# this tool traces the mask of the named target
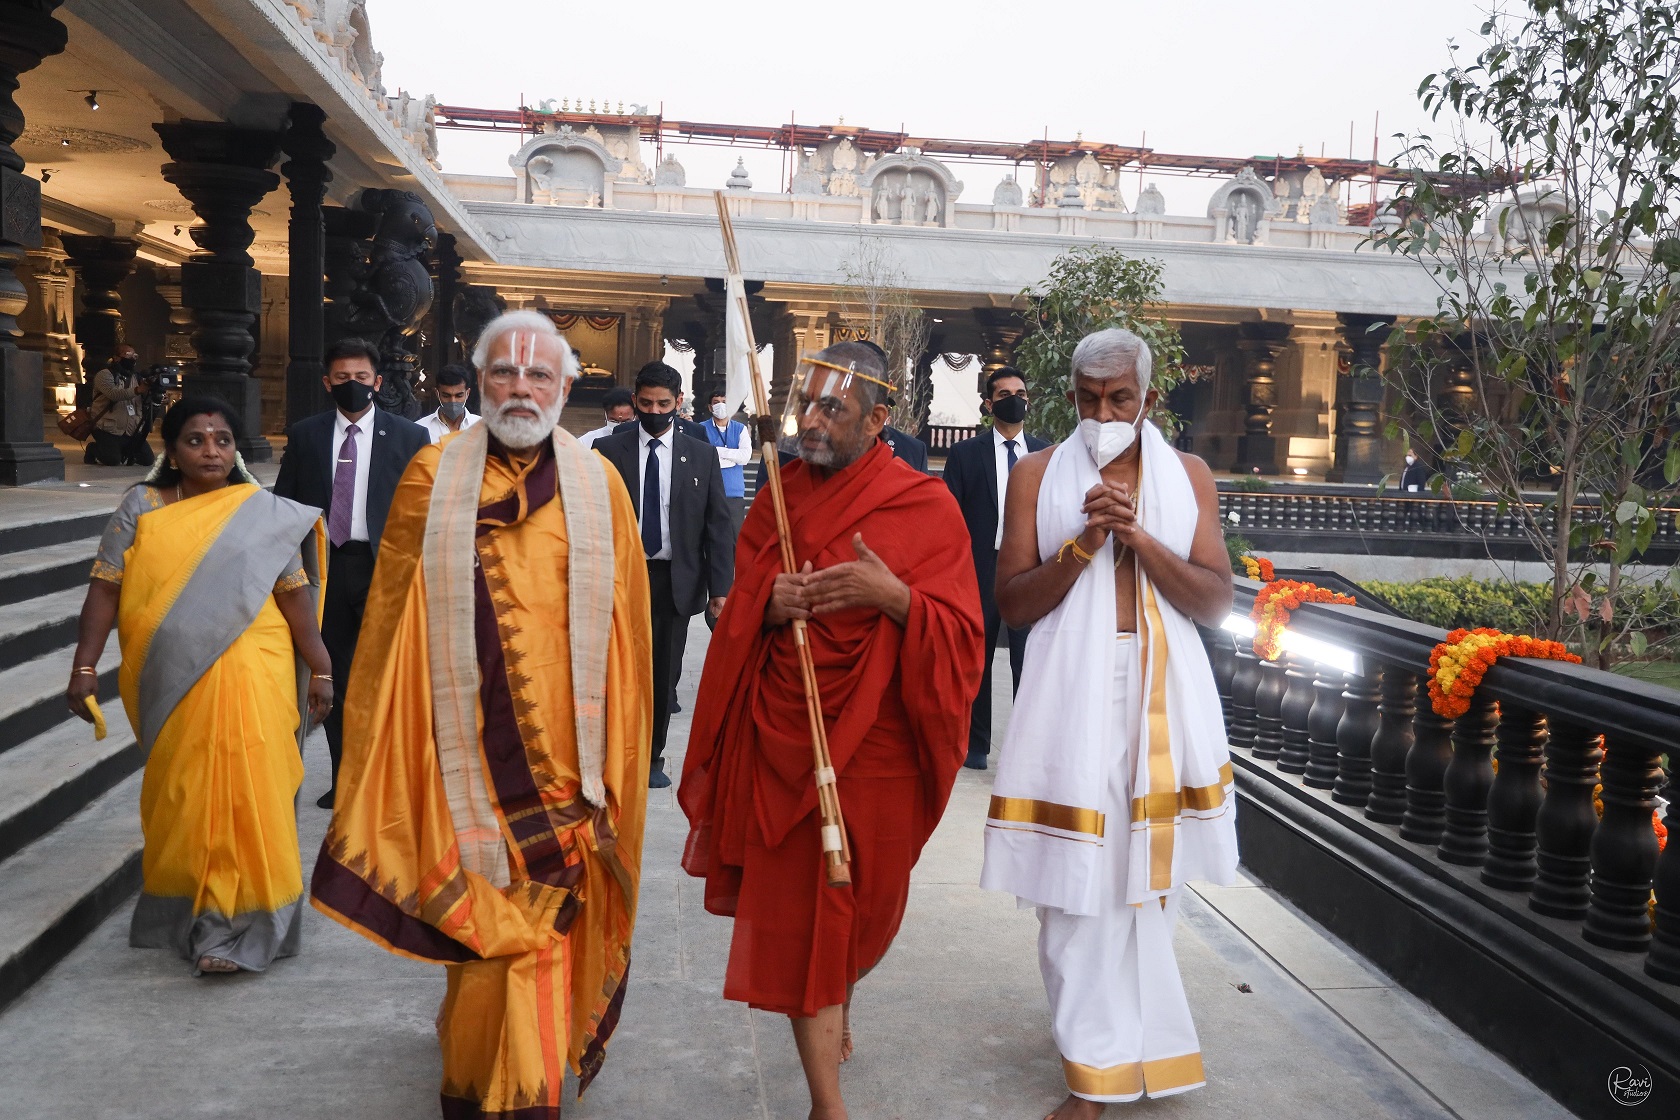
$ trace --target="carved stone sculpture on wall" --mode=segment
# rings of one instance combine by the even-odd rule
[[[1003,179],[994,190],[992,204],[996,207],[1019,207],[1023,205],[1023,194],[1019,183],[1011,176]]]
[[[676,159],[675,155],[667,155],[660,163],[655,173],[654,182],[655,187],[680,188],[686,186],[686,171],[682,164]]]
[[[421,414],[413,389],[420,362],[416,349],[419,324],[430,309],[433,296],[431,277],[422,258],[435,245],[436,231],[430,211],[417,194],[392,189],[368,189],[358,197],[357,208],[377,221],[363,258],[352,246],[347,260],[329,260],[329,298],[341,296],[329,304],[327,332],[333,339],[356,335],[376,344],[381,354],[380,372],[384,380],[377,400],[382,408],[411,419]],[[334,258],[344,255],[343,246],[334,246]]]
[[[515,172],[517,200],[544,205],[596,205],[588,201],[591,194],[610,205],[609,187],[612,179],[619,178],[625,162],[608,151],[590,132],[577,133],[568,125],[553,126],[550,122],[548,130],[526,142],[508,161]]]
[[[470,356],[484,327],[506,309],[506,303],[493,288],[479,285],[470,285],[462,288],[457,295],[454,313],[456,333],[461,345],[463,354]]]
[[[1214,240],[1241,244],[1251,244],[1263,241],[1264,224],[1279,214],[1281,207],[1270,185],[1259,178],[1251,167],[1246,167],[1217,190],[1208,205],[1208,216],[1214,219]]]
[[[814,168],[810,153],[801,150],[799,155],[798,168],[791,181],[791,193],[795,195],[821,195],[825,189],[822,175]]]
[[[942,163],[923,157],[919,151],[907,148],[872,161],[859,178],[859,186],[871,199],[871,211],[876,222],[894,221],[903,225],[949,225],[951,208],[963,186]]]
[[[917,213],[918,194],[913,177],[906,175],[898,191],[899,199],[898,222],[903,225],[919,224]]]
[[[1166,203],[1163,195],[1154,183],[1150,183],[1139,194],[1136,207],[1136,213],[1140,216],[1159,216],[1166,214]]]

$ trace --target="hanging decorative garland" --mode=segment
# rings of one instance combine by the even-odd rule
[[[1512,635],[1490,628],[1460,629],[1449,632],[1445,641],[1435,646],[1429,659],[1428,688],[1433,710],[1442,718],[1456,719],[1468,711],[1472,697],[1487,671],[1500,657],[1513,656],[1559,661],[1580,664],[1582,659],[1572,653],[1561,643],[1533,638],[1527,635]]]
[[[1265,558],[1244,554],[1239,557],[1247,578],[1269,583],[1276,579],[1273,562]]]
[[[1257,625],[1252,647],[1256,655],[1264,661],[1275,661],[1281,653],[1281,637],[1288,624],[1292,611],[1305,602],[1355,605],[1353,597],[1322,588],[1309,582],[1282,579],[1268,581],[1256,596],[1250,615]],[[1261,563],[1270,563],[1255,560],[1257,572]]]

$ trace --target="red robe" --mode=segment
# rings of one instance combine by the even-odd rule
[[[879,611],[861,608],[812,617],[808,627],[842,809],[853,858],[851,887],[826,886],[805,699],[791,626],[763,629],[764,612],[782,562],[770,499],[754,503],[739,538],[734,587],[715,629],[702,676],[678,798],[692,826],[682,861],[686,872],[706,880],[705,908],[736,918],[724,996],[767,1010],[803,1017],[845,1001],[849,986],[883,957],[903,917],[911,869],[941,816],[966,751],[970,711],[982,670],[983,618],[965,524],[947,487],[897,460],[880,442],[853,465],[821,482],[799,461],[782,468],[795,556],[818,570],[857,558],[851,540],[856,533],[912,591],[907,624],[901,627]]]

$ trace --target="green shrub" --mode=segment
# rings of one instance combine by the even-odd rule
[[[1467,577],[1429,577],[1413,582],[1367,581],[1362,585],[1405,617],[1444,629],[1490,627],[1509,633],[1533,633],[1543,625],[1549,608],[1550,596],[1546,585],[1498,580],[1485,581]]]
[[[1246,574],[1240,559],[1243,555],[1253,555],[1253,544],[1238,533],[1228,532],[1225,536],[1225,545],[1227,550],[1229,564],[1234,575],[1241,576]]]

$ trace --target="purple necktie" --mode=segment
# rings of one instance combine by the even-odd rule
[[[334,547],[341,547],[350,539],[353,515],[357,469],[357,444],[358,426],[352,422],[348,427],[337,458],[334,477],[331,511],[329,517],[329,539]]]

